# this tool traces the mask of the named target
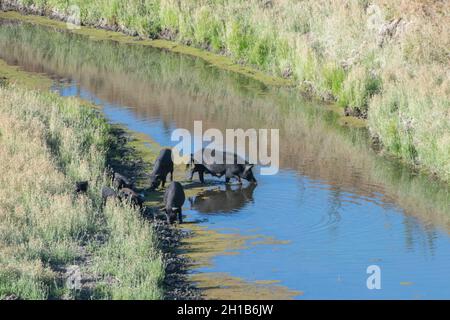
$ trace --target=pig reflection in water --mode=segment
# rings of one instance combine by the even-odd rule
[[[237,212],[248,204],[253,202],[253,193],[256,186],[255,184],[250,184],[245,187],[241,186],[234,186],[226,185],[225,190],[219,189],[205,191],[193,198],[189,198],[191,208],[196,210],[201,213],[209,214]]]

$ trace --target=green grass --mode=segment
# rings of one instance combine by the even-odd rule
[[[362,68],[354,68],[343,82],[341,82],[340,74],[335,75],[333,79],[334,86],[338,97],[338,105],[344,108],[348,108],[358,115],[362,115],[367,118],[369,102],[373,96],[381,91],[382,84],[379,77]]]
[[[329,64],[323,66],[322,72],[324,79],[324,85],[326,89],[330,90],[333,96],[338,97],[341,92],[346,75],[345,70],[337,64]]]
[[[389,152],[414,164],[426,168],[432,168],[432,172],[445,180],[450,180],[450,118],[450,100],[441,97],[432,96],[430,90],[425,86],[418,91],[409,86],[409,82],[406,80],[400,88],[396,86],[387,88],[383,95],[377,95],[371,103],[369,123],[372,129],[381,139]]]
[[[66,12],[70,3],[80,7],[82,23],[91,25],[108,24],[128,33],[155,38],[163,31],[169,31],[175,41],[189,44],[226,55],[238,63],[255,67],[265,73],[280,77],[287,76],[301,88],[320,97],[336,100],[339,106],[369,119],[372,134],[380,139],[386,150],[415,165],[419,165],[447,180],[449,161],[442,156],[450,147],[449,140],[439,138],[441,129],[450,121],[447,110],[450,97],[449,79],[450,51],[449,19],[445,2],[412,0],[398,2],[382,0],[369,1],[351,0],[344,7],[341,1],[245,1],[237,0],[201,1],[145,0],[115,1],[101,0],[94,1],[84,0],[63,1],[59,0],[17,0],[18,3],[29,5],[33,4],[42,9]],[[414,122],[416,131],[431,133],[427,137],[429,146],[424,148],[415,134],[404,134],[401,125],[391,123],[393,118],[406,118]],[[388,108],[394,94],[403,94],[408,102],[399,114],[392,114],[389,119],[379,118],[383,114],[390,114],[389,109],[383,111],[373,108],[378,103]],[[429,102],[426,114],[441,114],[441,118],[433,118],[434,124],[416,113],[416,106],[424,104],[415,93],[425,86],[429,87],[426,95]],[[395,19],[401,19],[396,29],[389,32],[380,32],[388,27]],[[394,79],[406,79],[410,89],[405,91],[401,82]],[[427,86],[428,81],[436,82],[436,86]]]
[[[386,186],[395,193],[403,194],[398,201],[405,207],[412,207],[411,211],[419,211],[428,213],[445,212],[448,205],[448,193],[443,190],[438,192],[442,186],[431,187],[427,177],[415,177],[413,182],[404,177],[400,183],[397,178],[396,168],[392,170],[395,161],[374,160],[365,147],[366,138],[347,136],[337,124],[341,120],[349,121],[349,118],[340,119],[335,113],[331,114],[317,108],[317,104],[299,100],[295,90],[279,90],[275,88],[264,88],[267,95],[260,96],[261,89],[258,83],[234,73],[224,72],[216,68],[205,67],[205,62],[181,55],[157,51],[147,47],[138,45],[131,46],[119,45],[110,41],[86,41],[85,36],[55,32],[47,27],[25,25],[5,26],[0,30],[0,46],[5,49],[4,56],[16,56],[21,52],[26,52],[28,56],[22,61],[36,61],[41,63],[43,68],[64,76],[83,73],[83,77],[97,79],[102,85],[101,90],[105,92],[113,92],[112,88],[119,86],[126,92],[147,91],[151,88],[158,93],[157,102],[162,105],[167,104],[166,98],[176,96],[186,97],[178,107],[171,109],[171,119],[180,123],[203,116],[205,112],[209,114],[223,113],[224,108],[231,110],[223,121],[225,126],[259,126],[271,118],[275,120],[274,127],[284,128],[285,150],[280,152],[291,152],[292,146],[300,148],[306,145],[298,142],[298,136],[302,137],[301,141],[314,141],[318,143],[306,144],[315,150],[332,150],[336,153],[345,150],[338,158],[343,159],[352,159],[359,167],[360,163],[375,162],[373,166],[365,167],[369,177]],[[345,72],[334,64],[329,64],[329,86],[340,84],[342,77],[338,74]],[[384,106],[380,109],[375,108],[378,102],[371,107],[373,117],[368,117],[372,128],[377,126],[376,119],[379,111],[386,110]],[[304,122],[306,118],[316,124],[317,119],[329,124],[314,127]],[[440,123],[445,117],[444,108],[442,114],[429,120],[429,126],[435,121]],[[138,101],[126,102],[132,105],[146,105],[149,99],[143,98]],[[342,164],[337,163],[332,168],[342,170],[350,167],[346,161]],[[381,125],[393,116],[380,114]],[[356,149],[350,146],[358,142],[363,142],[364,146]],[[409,191],[412,183],[416,186],[412,196]],[[438,81],[428,81],[431,86],[440,85]],[[19,50],[24,42],[28,45],[27,50]],[[376,94],[373,99],[378,99],[381,94]],[[112,95],[104,99],[116,99]],[[124,98],[134,95],[124,94]],[[325,165],[319,172],[329,167]],[[320,157],[321,152],[313,153]],[[423,117],[427,117],[428,113],[423,113]],[[186,119],[187,110],[190,118]],[[374,183],[368,180],[363,183]],[[202,101],[212,101],[206,104]],[[308,129],[298,131],[303,127]],[[445,131],[440,134],[445,137]],[[298,108],[300,102],[303,106]]]
[[[13,295],[23,299],[77,298],[79,293],[66,287],[66,277],[62,270],[72,264],[79,265],[83,275],[96,279],[87,297],[110,298],[160,299],[163,295],[161,285],[164,274],[162,262],[156,247],[152,230],[135,209],[116,203],[109,203],[104,211],[101,207],[100,189],[104,182],[106,155],[109,145],[109,126],[95,110],[74,99],[65,99],[53,94],[27,90],[16,87],[2,86],[0,90],[0,166],[2,173],[0,192],[0,299]],[[90,188],[87,196],[77,196],[72,192],[76,180],[89,180]],[[88,258],[93,260],[93,265],[87,263]]]
[[[28,74],[24,73],[17,67],[8,65],[2,60],[0,60],[0,85],[4,84],[5,86],[9,81],[9,79],[14,79],[14,82],[21,86],[34,89],[41,89],[46,90],[51,88],[52,82],[50,78],[37,74]]]

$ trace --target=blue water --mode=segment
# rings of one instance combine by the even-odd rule
[[[280,280],[280,285],[303,292],[299,299],[376,299],[381,298],[404,299],[437,299],[450,298],[450,277],[446,274],[450,267],[450,198],[448,190],[392,161],[383,159],[370,150],[360,131],[347,129],[335,125],[335,114],[321,112],[322,106],[310,105],[291,91],[270,89],[255,81],[213,68],[200,60],[138,46],[126,46],[106,41],[92,42],[87,38],[29,25],[0,23],[0,58],[27,71],[40,72],[56,77],[55,90],[64,96],[79,96],[100,106],[110,122],[122,124],[134,131],[146,134],[162,146],[176,145],[169,139],[173,130],[180,127],[190,129],[194,120],[203,120],[205,126],[217,128],[280,128],[281,170],[276,176],[257,176],[258,184],[256,188],[234,186],[228,189],[222,184],[214,184],[213,189],[220,188],[185,202],[187,221],[204,221],[200,224],[220,231],[269,237],[289,243],[252,245],[252,241],[236,255],[217,256],[210,267],[200,268],[194,272],[225,272],[248,281],[259,280]],[[381,290],[368,290],[366,268],[374,264],[381,268]]]
[[[211,267],[199,268],[196,272],[225,272],[249,281],[275,279],[288,288],[304,292],[300,299],[444,299],[449,297],[450,279],[446,274],[450,264],[450,238],[444,229],[437,228],[403,212],[401,208],[382,200],[382,193],[375,197],[363,196],[343,190],[336,190],[322,181],[309,179],[295,171],[282,169],[276,176],[257,176],[258,184],[249,200],[240,206],[218,214],[198,212],[194,207],[185,211],[189,220],[206,220],[202,224],[212,228],[225,229],[245,235],[263,235],[290,242],[285,244],[250,245],[238,255],[226,255],[215,257]],[[86,89],[79,88],[74,84],[57,88],[62,96],[78,95],[101,106],[111,122],[120,123],[135,131],[147,134],[160,144],[166,146],[175,145],[170,139],[171,131],[176,128],[175,124],[169,126],[157,118],[139,118],[131,108],[114,104],[100,99]],[[368,290],[366,283],[368,276],[366,270],[371,264],[381,267],[381,290]],[[220,188],[224,193],[225,185]]]
[[[258,234],[269,235],[281,240],[291,240],[289,244],[262,246],[255,246],[241,252],[239,256],[216,256],[213,268],[205,268],[200,271],[211,271],[228,272],[232,270],[232,274],[249,280],[278,279],[287,287],[304,291],[302,298],[314,299],[341,298],[357,299],[388,298],[448,298],[450,280],[446,274],[450,256],[448,235],[440,230],[429,230],[413,217],[403,215],[401,210],[391,207],[385,207],[369,199],[360,198],[352,194],[343,193],[337,203],[334,199],[333,192],[314,181],[291,172],[282,171],[277,177],[269,176],[259,177],[260,183],[254,194],[254,203],[233,214],[232,218],[226,215],[208,216],[208,224],[222,228],[238,228],[242,234],[252,234],[256,228]],[[368,290],[366,284],[367,275],[366,270],[369,265],[377,265],[381,268],[382,278],[382,290]],[[279,210],[286,207],[286,202],[295,204],[298,208],[291,210]],[[406,238],[409,228],[414,228],[410,239]],[[400,285],[400,282],[414,282],[409,286]],[[192,212],[194,218],[201,217],[201,214]],[[291,189],[296,192],[284,192]],[[281,183],[283,190],[278,187]]]

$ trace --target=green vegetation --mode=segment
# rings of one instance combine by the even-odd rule
[[[110,127],[95,110],[81,104],[78,100],[61,98],[55,94],[26,90],[16,86],[0,86],[0,167],[2,174],[0,188],[0,299],[11,296],[27,299],[69,298],[156,299],[162,298],[163,263],[155,246],[155,240],[151,226],[142,219],[138,211],[125,204],[110,202],[102,209],[100,191],[105,182],[104,173],[107,153],[110,142]],[[80,270],[83,283],[82,288],[74,289],[66,285],[68,269],[75,264]],[[90,187],[87,195],[74,195],[74,183],[78,180],[89,180]]]
[[[201,61],[167,53],[161,54],[149,54],[151,47],[119,45],[109,41],[86,41],[85,37],[62,34],[46,28],[2,26],[0,30],[0,40],[9,45],[2,45],[3,54],[18,57],[17,45],[27,44],[28,61],[34,61],[59,75],[84,75],[80,80],[97,79],[95,84],[106,93],[118,83],[127,92],[146,92],[150,89],[160,93],[156,99],[164,99],[176,92],[185,96],[182,110],[171,111],[171,119],[192,121],[186,118],[186,109],[193,120],[200,114],[223,112],[224,105],[230,111],[222,120],[247,125],[252,118],[252,124],[265,123],[270,116],[276,126],[284,129],[287,146],[297,148],[317,159],[326,149],[338,159],[346,159],[370,173],[360,181],[351,180],[351,187],[360,182],[362,186],[382,183],[388,190],[388,194],[408,212],[420,214],[418,218],[448,226],[449,192],[441,184],[430,182],[427,176],[413,174],[408,169],[374,155],[366,146],[365,131],[335,127],[337,115],[330,115],[312,106],[297,108],[299,101],[295,93],[282,90],[273,95],[275,89],[253,90],[259,84],[239,75],[221,72],[215,68],[205,68]],[[3,206],[5,188],[0,188],[0,225],[6,225],[5,230],[18,235],[29,242],[9,242],[1,238],[0,299],[13,293],[22,297],[77,297],[79,293],[65,289],[63,268],[68,265],[77,264],[82,266],[83,273],[97,277],[89,296],[96,298],[152,298],[162,296],[156,285],[162,277],[161,264],[155,252],[150,229],[136,214],[129,214],[129,208],[117,205],[102,212],[96,209],[98,192],[82,197],[91,207],[81,212],[81,220],[73,222],[74,233],[60,241],[58,237],[64,233],[60,231],[45,248],[56,248],[35,254],[35,243],[42,241],[41,234],[28,236],[28,231],[13,223],[4,224],[5,220],[24,221],[18,214],[4,216],[8,208]],[[368,117],[372,128],[377,126],[391,134],[383,119],[390,119],[395,124],[398,108],[408,108],[409,101],[396,94],[396,86],[387,86],[384,79],[384,83],[373,85],[367,82],[373,93],[366,95],[369,107],[375,102],[371,112],[381,113],[376,117]],[[60,147],[50,149],[46,142],[37,145],[49,148],[46,159],[51,159],[54,164],[50,171],[61,176],[67,189],[54,189],[72,200],[71,186],[76,177],[89,179],[91,169],[80,172],[67,156],[61,159],[53,152]],[[28,103],[33,115],[39,115],[39,119],[49,119],[48,102],[61,103],[66,100],[51,95],[21,92],[14,100],[18,106]],[[346,80],[348,70],[335,62],[322,65],[323,85],[332,89],[333,95],[339,96],[342,88],[352,88]],[[41,225],[36,218],[27,226],[54,229],[69,219],[69,212],[80,212],[80,207],[72,208],[73,202],[67,201],[57,218],[53,215],[44,219]],[[339,161],[330,166],[318,161],[319,170],[310,170],[322,173],[321,179],[335,176],[335,172],[342,172],[344,182],[350,167],[347,162]],[[21,139],[19,134],[6,134],[3,125],[0,129],[0,142],[13,139],[18,144],[26,143],[28,139]],[[37,182],[22,183],[22,177],[16,181],[2,180],[3,184],[17,190],[30,183],[35,189]],[[47,195],[49,183],[37,190],[45,193],[33,193],[48,202],[54,202],[54,194]],[[427,101],[418,99],[424,103],[416,105],[418,115],[433,121],[422,108],[428,108]],[[10,109],[7,114],[0,106],[1,119],[22,119]],[[0,85],[4,69],[13,70],[15,77],[24,73],[0,62]],[[38,154],[29,142],[23,149],[33,153],[27,157],[22,154],[17,158],[32,159]],[[425,139],[437,139],[433,130],[421,132],[424,146],[428,147]],[[16,93],[9,91],[2,91],[1,106]],[[431,89],[424,85],[423,91],[407,92],[412,96],[423,97],[421,93]],[[441,150],[440,165],[445,166],[447,148]],[[397,152],[408,152],[409,148],[401,149],[409,140],[391,145],[401,146]],[[204,96],[216,97],[203,109]],[[440,127],[440,138],[444,139],[449,127]],[[20,195],[8,193],[5,199],[13,201]],[[381,114],[388,103],[392,104],[389,113]],[[71,124],[79,116],[65,116]],[[303,136],[302,141],[317,141],[300,145],[298,136]],[[92,214],[94,224],[83,224]],[[70,100],[69,106],[79,106],[79,102]],[[62,168],[72,168],[70,177]],[[392,96],[381,92],[392,88]],[[361,75],[373,75],[362,68]],[[13,237],[2,229],[0,235]],[[429,157],[430,164],[438,159]],[[434,81],[424,81],[433,87]],[[196,103],[190,102],[193,95]],[[41,100],[45,102],[31,106]],[[249,117],[241,116],[245,111]],[[327,169],[334,172],[327,175]],[[6,146],[14,147],[11,142]]]
[[[235,62],[255,67],[269,74],[281,77],[288,77],[302,88],[326,99],[336,100],[340,106],[352,114],[368,118],[372,135],[378,137],[387,150],[413,164],[423,167],[448,181],[450,177],[448,150],[450,150],[450,133],[447,129],[450,121],[449,105],[450,95],[450,49],[449,19],[445,2],[416,0],[398,1],[377,0],[373,1],[348,0],[344,6],[341,1],[277,1],[243,0],[199,1],[148,0],[113,1],[101,0],[94,1],[76,0],[71,1],[51,0],[19,0],[15,2],[49,12],[53,10],[63,14],[69,14],[69,5],[76,5],[80,7],[82,23],[95,26],[112,26],[127,33],[155,38],[162,36],[181,43],[189,44],[231,57]],[[401,95],[403,103],[401,108],[392,107]],[[426,110],[418,111],[425,104]]]
[[[42,75],[23,72],[17,67],[11,66],[6,63],[2,60],[0,60],[0,85],[6,85],[9,81],[9,79],[14,79],[15,83],[21,86],[34,89],[40,89],[47,90],[51,88],[52,82],[48,77]]]
[[[369,122],[371,130],[378,135],[390,152],[395,155],[407,160],[411,163],[422,165],[445,180],[450,181],[450,100],[441,95],[432,96],[431,92],[436,89],[431,87],[437,82],[430,78],[428,83],[424,82],[423,87],[418,88],[411,85],[411,79],[403,79],[401,84],[394,86],[388,85],[382,95],[377,95],[371,102],[371,116]]]
[[[154,40],[144,39],[140,39],[117,32],[93,28],[83,27],[79,29],[70,29],[70,32],[79,35],[88,36],[90,40],[108,40],[124,44],[137,44],[144,47],[152,47],[201,58],[207,62],[220,68],[244,75],[250,78],[255,79],[267,85],[280,86],[293,86],[293,81],[271,75],[254,68],[235,63],[229,57],[213,53],[208,51],[162,39]],[[60,31],[67,30],[66,23],[50,19],[40,16],[29,15],[25,16],[13,11],[3,12],[0,11],[0,18],[12,20],[17,20],[51,28]]]
[[[57,74],[62,77],[70,77],[81,83],[107,101],[115,101],[117,88],[121,87],[122,103],[156,116],[161,116],[167,121],[174,121],[181,127],[189,127],[195,119],[203,118],[205,114],[222,114],[220,122],[213,123],[219,128],[240,127],[261,127],[267,123],[267,118],[272,119],[274,127],[280,128],[283,141],[281,152],[285,154],[293,152],[293,147],[303,154],[310,154],[312,158],[320,158],[324,149],[342,159],[331,166],[317,162],[318,168],[312,168],[307,174],[323,173],[317,178],[326,180],[333,177],[336,171],[341,172],[343,176],[351,176],[349,161],[358,167],[363,167],[368,176],[361,183],[362,189],[367,184],[383,184],[402,206],[412,212],[420,212],[429,217],[437,212],[444,213],[448,211],[449,199],[448,189],[438,182],[430,181],[426,175],[418,175],[392,161],[377,156],[367,148],[367,133],[363,130],[341,127],[336,124],[342,120],[349,121],[349,117],[343,118],[319,108],[316,104],[300,100],[296,91],[269,87],[235,73],[224,72],[216,68],[210,68],[201,60],[137,45],[119,45],[110,41],[87,41],[85,36],[56,32],[50,28],[17,23],[4,25],[0,29],[0,46],[5,57],[18,59],[22,65],[37,64],[47,72]],[[150,101],[168,108],[163,114],[146,107]],[[343,77],[330,78],[338,87]],[[144,160],[152,159],[152,155],[145,153]],[[180,101],[166,102],[176,96]],[[338,68],[336,65],[327,65],[328,69]],[[21,47],[27,43],[26,49]],[[228,112],[224,113],[225,105]]]

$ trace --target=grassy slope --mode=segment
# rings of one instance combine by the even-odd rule
[[[162,298],[161,283],[164,273],[161,260],[155,248],[153,233],[149,224],[142,220],[138,212],[125,205],[110,202],[102,211],[99,191],[104,181],[103,175],[109,143],[109,126],[93,109],[82,105],[77,100],[61,98],[54,94],[27,90],[17,87],[0,87],[0,169],[3,173],[0,179],[0,299],[12,295],[25,299],[72,298],[80,297],[79,291],[69,289],[66,285],[66,270],[69,265],[80,265],[82,277],[89,282],[83,297],[120,299],[124,298],[151,299]],[[73,182],[82,179],[90,180],[90,192],[85,196],[74,196],[73,191]]]
[[[273,75],[290,75],[298,85],[323,97],[337,100],[339,105],[356,114],[368,116],[370,129],[373,135],[379,137],[388,151],[415,165],[419,165],[438,175],[445,180],[450,180],[450,71],[450,53],[449,16],[445,14],[448,1],[411,0],[398,1],[376,0],[372,1],[358,0],[341,1],[333,0],[309,0],[298,2],[278,0],[265,1],[255,0],[248,1],[232,0],[211,1],[134,0],[130,1],[112,0],[83,1],[75,0],[69,3],[79,5],[82,23],[94,25],[111,25],[128,32],[148,36],[165,35],[176,41],[187,43],[231,56],[235,61],[254,66]],[[25,5],[35,4],[40,9],[53,9],[67,14],[69,2],[60,0],[17,0]]]

